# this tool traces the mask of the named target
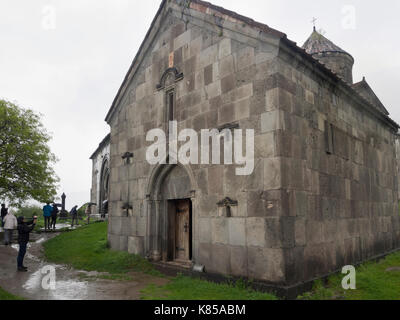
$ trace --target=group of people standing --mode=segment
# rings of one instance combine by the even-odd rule
[[[6,246],[10,245],[12,243],[14,230],[18,230],[18,238],[19,250],[17,260],[17,271],[26,272],[27,270],[23,263],[30,235],[37,223],[37,217],[35,214],[33,218],[26,221],[23,216],[16,218],[12,210],[7,208],[5,204],[1,204],[1,225],[4,230],[4,242]],[[49,201],[43,208],[43,214],[45,225],[45,231],[55,230],[59,211],[57,204],[53,203],[51,206]],[[70,212],[72,221],[70,226],[78,225],[78,207],[76,204]],[[90,203],[86,209],[85,213],[87,216],[87,223],[90,223],[91,205]]]
[[[50,203],[46,203],[46,204],[43,208],[43,213],[45,224],[45,231],[48,231],[55,230],[55,228],[58,216],[59,210],[57,204],[50,205]],[[78,205],[76,205],[71,209],[70,213],[71,217],[71,227],[72,227],[79,224],[78,221]],[[87,217],[87,223],[91,222],[90,221],[91,208],[91,204],[89,204],[86,209],[85,213]]]
[[[43,208],[43,213],[45,225],[45,231],[50,231],[51,229],[55,230],[59,211],[57,204],[53,204],[51,207],[50,203],[46,203],[46,204]]]
[[[29,240],[30,233],[34,228],[38,219],[35,215],[31,221],[25,221],[25,218],[22,216],[16,218],[12,210],[7,208],[6,208],[5,204],[1,204],[1,224],[4,229],[4,241],[6,246],[12,244],[14,230],[18,230],[18,238],[19,250],[17,258],[17,270],[19,271],[26,272],[28,268],[23,265],[23,261],[25,256],[27,247]]]

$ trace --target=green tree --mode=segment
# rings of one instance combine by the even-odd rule
[[[16,216],[23,216],[29,218],[31,218],[36,215],[36,216],[41,217],[43,212],[41,207],[37,205],[26,205],[19,208],[16,213]]]
[[[13,205],[20,205],[27,200],[32,199],[42,202],[51,201],[56,193],[57,184],[59,180],[54,171],[52,166],[56,161],[56,157],[50,150],[48,143],[51,138],[41,122],[40,116],[33,111],[28,109],[24,109],[10,102],[0,99],[0,199],[8,202]]]

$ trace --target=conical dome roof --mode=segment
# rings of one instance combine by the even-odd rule
[[[308,54],[315,55],[313,54],[332,52],[343,53],[347,54],[351,56],[350,54],[342,49],[336,45],[331,41],[318,32],[316,31],[315,26],[313,32],[311,35],[307,40],[302,47]]]
[[[352,70],[354,63],[354,58],[348,53],[323,36],[323,35],[316,31],[315,26],[313,32],[304,44],[302,48],[309,54],[311,55],[326,67],[349,84],[353,84],[353,79]]]

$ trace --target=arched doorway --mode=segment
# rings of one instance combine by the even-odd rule
[[[150,180],[148,192],[147,207],[148,213],[146,251],[148,256],[155,261],[163,260],[165,262],[172,261],[183,264],[188,264],[192,261],[194,253],[195,215],[195,183],[190,168],[179,165],[161,165],[154,170]]]
[[[108,208],[109,190],[109,178],[110,174],[109,167],[109,162],[106,158],[103,162],[100,175],[100,180],[99,201],[99,212],[103,218],[108,212]]]

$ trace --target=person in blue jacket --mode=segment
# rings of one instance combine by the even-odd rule
[[[45,224],[45,231],[50,231],[51,225],[50,227],[51,221],[51,217],[53,209],[49,202],[47,202],[45,206],[43,208],[43,213]]]

